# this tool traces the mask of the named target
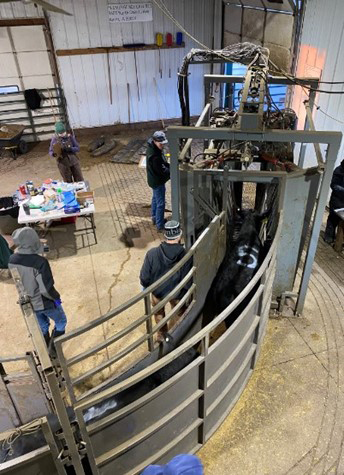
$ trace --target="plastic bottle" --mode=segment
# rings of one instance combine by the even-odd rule
[[[61,188],[57,188],[57,200],[58,202],[62,202],[62,190]]]

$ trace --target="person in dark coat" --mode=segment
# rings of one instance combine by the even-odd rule
[[[146,156],[146,165],[148,185],[152,188],[153,192],[151,207],[151,215],[153,224],[156,225],[158,231],[160,232],[164,231],[165,194],[166,190],[165,184],[170,178],[170,167],[164,155],[163,150],[164,145],[168,143],[164,132],[160,131],[156,131],[148,141]]]
[[[339,166],[335,168],[332,179],[331,184],[332,193],[331,194],[329,205],[330,210],[325,231],[324,238],[325,242],[330,244],[334,242],[336,234],[336,229],[339,223],[340,217],[333,210],[344,207],[344,160],[342,160]]]
[[[80,147],[74,135],[67,133],[65,126],[62,122],[57,122],[55,125],[55,135],[52,137],[49,149],[49,154],[57,159],[57,165],[61,174],[63,181],[68,183],[75,182],[84,181],[79,159],[75,154],[80,151]]]
[[[184,246],[180,243],[182,234],[178,221],[170,221],[165,224],[164,240],[159,246],[149,250],[146,255],[144,261],[140,274],[140,281],[143,288],[147,288],[168,272],[185,256],[186,252]],[[191,269],[192,265],[192,259],[190,259],[172,276],[152,293],[152,305],[155,306],[170,292],[178,285]],[[191,279],[180,292],[174,298],[170,300],[171,307],[174,308],[190,287],[192,283]],[[162,341],[168,330],[167,324],[162,327],[157,336],[157,341]],[[165,308],[163,307],[154,316],[157,324],[165,317]],[[183,313],[183,308],[179,313]]]
[[[8,267],[9,269],[16,268],[21,278],[25,292],[31,299],[31,303],[47,345],[49,345],[50,340],[49,329],[50,320],[53,320],[55,325],[52,337],[54,338],[64,334],[67,321],[67,319],[61,304],[60,295],[54,286],[54,281],[49,263],[47,259],[41,255],[43,252],[43,246],[35,230],[29,227],[26,227],[15,230],[12,235],[13,241],[16,246],[16,252],[10,256]]]
[[[13,253],[14,252],[10,249],[6,239],[2,236],[0,234],[0,269],[8,269],[8,265],[10,257]]]

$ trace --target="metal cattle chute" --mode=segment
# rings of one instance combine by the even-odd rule
[[[271,306],[282,313],[287,299],[294,299],[293,314],[302,312],[332,173],[341,141],[340,132],[315,132],[311,112],[317,80],[300,78],[301,83],[312,87],[310,103],[306,105],[307,119],[304,130],[296,130],[294,125],[284,128],[293,118],[293,112],[271,114],[264,109],[267,85],[271,83],[293,85],[289,78],[269,76],[266,61],[260,62],[260,52],[250,56],[251,47],[245,46],[248,71],[244,78],[221,75],[205,75],[205,107],[195,126],[190,127],[186,62],[181,70],[179,91],[182,96],[183,126],[169,127],[167,132],[171,155],[172,201],[173,217],[183,222],[187,254],[168,274],[121,306],[56,340],[56,356],[50,359],[29,300],[17,280],[23,314],[33,340],[43,387],[47,389],[53,409],[47,417],[42,416],[35,425],[1,434],[6,460],[0,467],[3,472],[15,474],[57,473],[138,475],[149,463],[163,463],[180,452],[196,452],[215,431],[231,410],[244,389],[257,361]],[[239,203],[244,208],[243,187],[248,183],[256,187],[254,208],[258,211],[269,211],[269,216],[260,230],[260,237],[266,248],[265,257],[250,282],[229,305],[208,324],[202,326],[202,311],[210,288],[226,253],[229,235],[235,236],[233,220]],[[213,108],[214,85],[244,82],[239,112],[216,113]],[[193,263],[190,272],[158,305],[152,308],[151,293],[190,259]],[[261,160],[261,153],[293,154],[294,143],[302,143],[298,162],[278,170],[276,162],[267,164]],[[238,57],[238,48],[228,51],[191,53],[187,62],[225,62]],[[94,338],[93,331],[123,315],[136,315],[139,308],[140,317],[130,318],[130,324],[115,333],[108,332],[100,342]],[[176,295],[189,282],[188,290],[178,305],[159,323],[154,323],[153,314]],[[155,335],[168,322],[172,322],[182,307],[187,308],[162,344],[155,343]],[[305,144],[314,144],[316,161],[310,168],[304,168]],[[17,442],[34,435],[36,439],[32,447],[16,456]],[[194,143],[201,147],[202,165],[194,159]],[[237,318],[227,330],[223,322],[234,313]],[[326,156],[323,160],[319,144],[327,144]],[[301,276],[299,286],[294,285],[298,268]],[[137,360],[128,364],[126,358],[136,354]],[[270,127],[275,120],[279,121],[279,128]],[[88,342],[87,348],[79,342]]]

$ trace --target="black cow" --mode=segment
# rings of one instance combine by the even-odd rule
[[[249,283],[258,269],[264,258],[266,253],[266,249],[263,245],[259,236],[262,220],[267,217],[268,212],[261,214],[251,210],[239,212],[239,218],[241,222],[240,230],[238,235],[234,242],[233,246],[227,245],[227,250],[222,263],[208,293],[203,311],[203,325],[207,325],[214,317],[222,312],[240,293]],[[258,284],[231,315],[225,321],[227,329],[234,322],[248,303],[257,289]]]

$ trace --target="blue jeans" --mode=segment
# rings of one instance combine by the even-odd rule
[[[50,323],[49,319],[52,319],[55,323],[55,327],[56,331],[61,332],[65,331],[65,328],[67,323],[67,319],[64,311],[62,307],[63,306],[59,306],[54,308],[43,310],[35,311],[36,316],[41,329],[43,334],[47,334],[49,331],[49,327]]]
[[[153,189],[153,194],[151,206],[151,214],[153,222],[155,223],[158,229],[164,229],[164,221],[165,199],[165,194],[166,188],[164,184]]]

